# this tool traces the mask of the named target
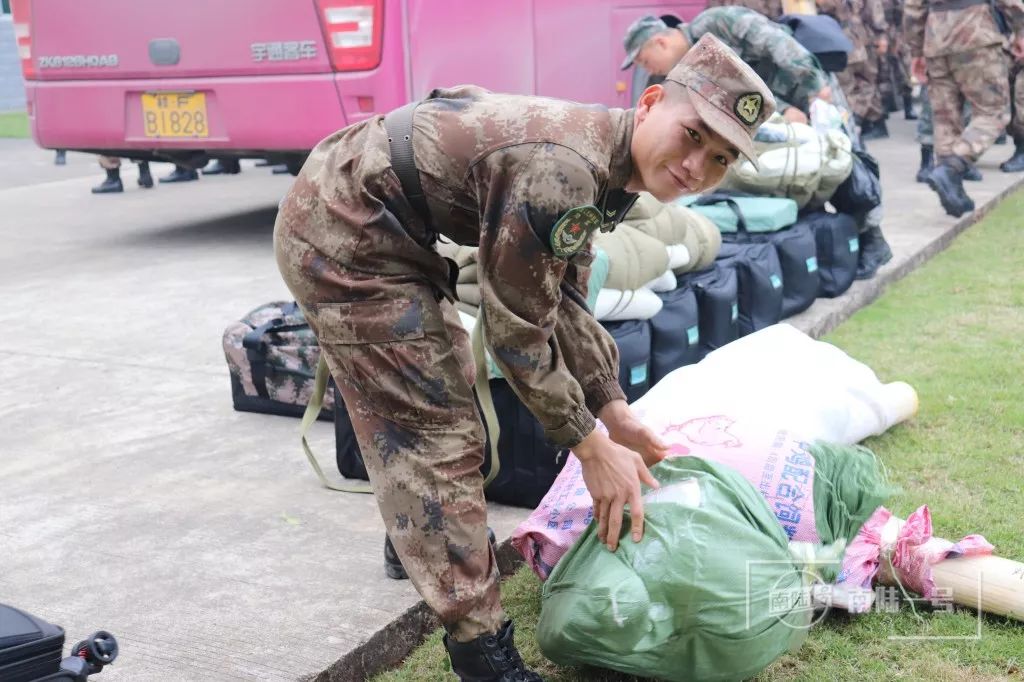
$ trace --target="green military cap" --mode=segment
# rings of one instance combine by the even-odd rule
[[[652,15],[646,15],[636,20],[628,29],[624,40],[624,44],[627,56],[621,67],[624,70],[631,67],[636,57],[646,42],[655,35],[669,28],[664,21]]]

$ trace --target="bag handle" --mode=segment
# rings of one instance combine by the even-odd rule
[[[731,195],[720,192],[716,192],[698,197],[694,204],[700,206],[720,204],[725,204],[733,211],[737,219],[737,233],[743,237],[740,241],[749,241],[750,237],[745,218],[741,209],[735,200]]]

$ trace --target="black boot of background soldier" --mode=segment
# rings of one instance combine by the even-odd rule
[[[106,178],[102,183],[91,190],[92,194],[118,193],[123,192],[123,185],[118,168],[106,169]]]
[[[892,259],[893,254],[879,226],[873,226],[858,235],[859,242],[858,265],[855,277],[859,280],[869,279],[875,276],[880,267]]]
[[[958,156],[948,156],[940,159],[929,175],[927,182],[930,188],[937,193],[943,208],[949,216],[958,217],[975,209],[974,203],[966,193],[963,187],[963,180],[970,164],[964,159]]]
[[[921,158],[920,167],[916,175],[916,182],[921,183],[927,183],[928,178],[933,166],[933,145],[922,144],[920,150]]]
[[[914,112],[913,103],[913,97],[909,95],[905,95],[903,98],[904,110],[904,116],[905,120],[918,120],[918,115]]]
[[[867,140],[884,139],[889,137],[889,132],[884,118],[871,121],[865,120],[865,125],[860,136],[862,140]]]
[[[542,677],[526,667],[514,643],[514,628],[511,621],[507,621],[496,634],[481,636],[469,642],[461,643],[452,639],[446,634],[443,640],[451,662],[452,671],[458,676],[461,682],[544,682]]]
[[[1024,138],[1014,137],[1015,147],[1015,151],[1011,157],[1000,165],[1001,170],[1008,173],[1024,171]]]
[[[154,185],[154,181],[150,169],[149,162],[143,161],[138,163],[139,171],[138,185],[143,188],[152,188]]]
[[[388,578],[399,580],[403,580],[408,579],[408,575],[397,554],[390,537],[386,535],[385,547],[384,548],[385,573]],[[488,538],[492,548],[496,550],[496,537],[492,528],[488,527]]]
[[[194,181],[200,179],[197,171],[193,169],[189,169],[176,165],[174,171],[170,174],[160,179],[160,183],[170,183]]]

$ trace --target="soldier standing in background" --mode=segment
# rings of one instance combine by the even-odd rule
[[[1017,172],[1024,171],[1024,83],[1019,77],[1024,70],[1024,63],[1019,57],[1015,56],[1010,70],[1011,102],[1011,121],[1008,127],[1008,131],[1014,140],[1015,150],[1012,156],[1000,165],[1000,169],[1005,172]]]
[[[784,13],[781,0],[708,0],[706,8],[730,6],[738,6],[747,8],[759,13],[770,19],[774,20],[783,15]]]
[[[885,16],[881,0],[818,0],[817,5],[821,12],[833,17],[842,27],[855,48],[849,55],[847,68],[836,75],[861,128],[861,139],[866,140],[889,137],[884,118],[886,114],[878,87],[878,66],[879,56],[888,53]]]
[[[1010,121],[1009,60],[1005,54],[1006,38],[1000,31],[988,0],[906,0],[904,11],[904,35],[911,50],[913,75],[922,83],[927,83],[933,116],[936,164],[926,181],[937,194],[946,213],[958,217],[974,209],[974,202],[964,191],[963,180],[970,167],[993,143]],[[1024,2],[1020,0],[993,0],[995,8],[1001,11],[1014,35],[1010,49],[1016,58],[1024,58]],[[963,108],[965,100],[971,103],[971,121],[965,128],[963,121]]]
[[[621,68],[628,69],[635,63],[653,75],[663,75],[669,72],[705,34],[711,34],[726,44],[765,81],[775,97],[778,110],[791,122],[808,123],[809,104],[827,84],[827,78],[814,56],[795,39],[787,29],[757,12],[744,7],[727,6],[707,9],[690,21],[671,28],[661,19],[648,15],[637,20],[627,29],[624,45],[627,57]]]
[[[883,7],[887,26],[888,52],[881,60],[880,67],[879,87],[884,102],[890,98],[893,106],[885,105],[890,112],[899,111],[901,103],[905,120],[917,120],[913,107],[912,87],[909,70],[909,55],[902,37],[902,28],[903,0],[883,0]]]

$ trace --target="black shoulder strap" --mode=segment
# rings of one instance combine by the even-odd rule
[[[428,228],[432,228],[429,209],[420,183],[418,170],[415,163],[412,139],[414,113],[420,102],[412,102],[384,116],[384,123],[388,138],[392,167],[400,182],[404,194],[412,207],[424,221]]]

